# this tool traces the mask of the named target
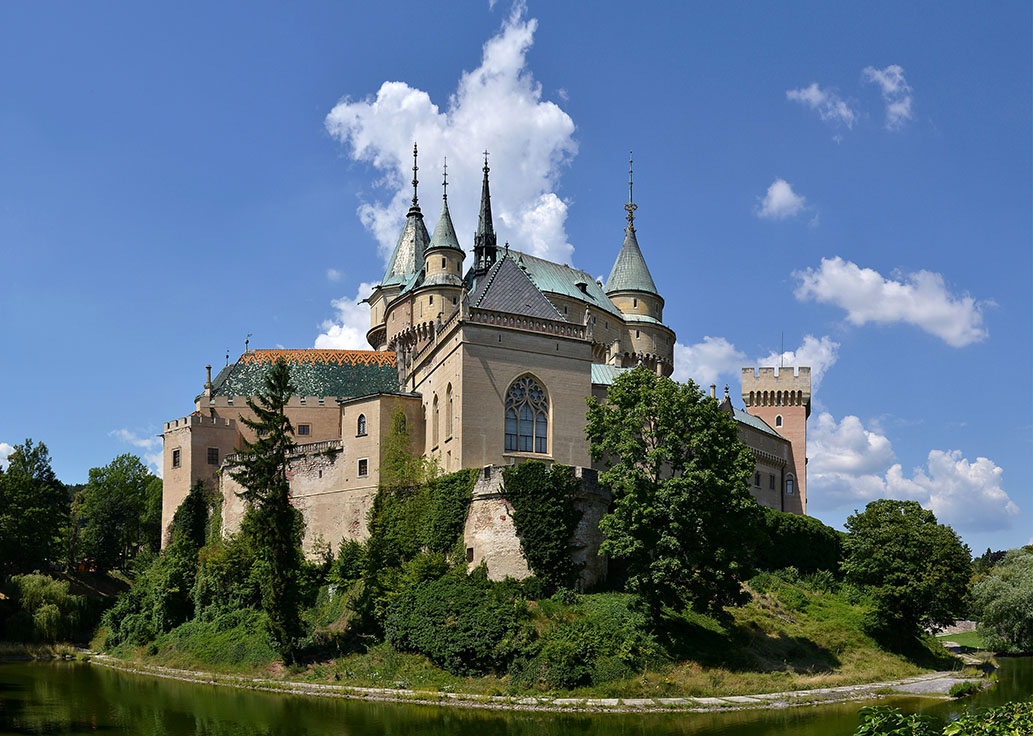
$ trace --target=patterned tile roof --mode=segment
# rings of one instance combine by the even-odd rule
[[[235,363],[223,369],[213,381],[213,394],[219,396],[255,396],[261,388],[268,368],[279,359],[284,359],[288,365],[297,396],[345,398],[384,391],[397,391],[398,387],[395,353],[387,352],[348,350],[314,350],[257,350],[246,353]]]

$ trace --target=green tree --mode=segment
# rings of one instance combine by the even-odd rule
[[[745,600],[740,581],[749,574],[751,551],[760,511],[748,488],[755,464],[748,448],[739,441],[736,423],[692,382],[683,385],[639,367],[618,377],[610,389],[606,404],[589,398],[587,433],[593,458],[609,465],[599,479],[613,491],[613,506],[600,525],[605,537],[601,551],[626,564],[628,591],[642,595],[656,615],[664,604],[679,606],[689,604],[698,611],[722,615],[722,607]]]
[[[1033,546],[1009,551],[972,590],[971,595],[973,609],[979,615],[981,632],[985,646],[995,651],[1012,653],[1033,652]]]
[[[137,456],[123,453],[106,466],[90,469],[89,478],[76,505],[81,525],[79,536],[79,552],[81,556],[94,559],[99,569],[106,570],[123,566],[132,558],[143,541],[141,530],[141,520],[147,499],[147,488],[153,477]]]
[[[875,605],[873,627],[878,634],[894,636],[898,644],[903,644],[905,639],[919,635],[925,626],[945,626],[951,624],[963,610],[970,572],[970,552],[951,527],[937,523],[935,515],[916,502],[881,499],[869,503],[864,512],[851,515],[845,524],[849,534],[844,542],[843,572],[850,582],[871,587]]]
[[[27,438],[24,443],[16,446],[8,458],[8,469],[0,472],[0,569],[8,571],[29,571],[46,568],[47,563],[63,557],[62,536],[66,533],[70,507],[70,498],[65,486],[57,480],[51,467],[48,449],[44,443],[35,444]]]
[[[145,488],[143,509],[140,522],[141,540],[151,552],[156,554],[160,551],[162,530],[161,525],[163,482],[160,477],[152,476]]]
[[[294,446],[293,428],[284,410],[293,392],[288,365],[281,358],[266,374],[263,387],[255,399],[248,399],[248,405],[255,417],[241,420],[258,434],[254,442],[247,441],[230,475],[244,488],[240,495],[248,504],[240,534],[250,542],[254,551],[257,579],[261,581],[262,606],[268,617],[271,638],[286,663],[293,663],[302,630],[300,615],[300,573],[303,561],[301,546],[303,523],[300,513],[291,505],[288,475],[289,459]]]

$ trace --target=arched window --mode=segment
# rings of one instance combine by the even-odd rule
[[[357,436],[363,436],[367,434],[367,422],[366,418],[364,414],[359,414],[357,421]]]
[[[781,427],[783,423],[783,419],[781,414],[780,416],[780,414],[776,416],[775,421],[775,426],[777,427]]]
[[[436,393],[433,397],[432,408],[433,406],[432,417],[432,443],[434,447],[439,444],[439,402]]]
[[[523,376],[515,381],[510,387],[506,395],[505,412],[505,450],[511,452],[548,453],[548,399],[546,393],[537,380],[530,376]]]
[[[786,495],[792,495],[794,492],[794,479],[792,475],[788,475],[786,479],[785,484],[785,491]]]
[[[446,390],[445,409],[446,413],[445,420],[445,438],[448,439],[452,437],[453,431],[453,397],[451,384],[448,384]]]

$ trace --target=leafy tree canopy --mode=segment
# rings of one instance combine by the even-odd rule
[[[81,525],[79,551],[83,556],[93,558],[100,569],[105,570],[122,566],[134,555],[137,547],[145,542],[141,522],[146,503],[148,483],[154,478],[137,456],[123,453],[106,466],[90,469],[89,478],[76,505]]]
[[[626,564],[628,591],[640,594],[657,614],[662,604],[681,606],[690,603],[695,610],[722,615],[721,607],[745,600],[740,581],[748,575],[760,509],[748,490],[755,464],[748,448],[738,438],[737,424],[692,382],[682,385],[640,367],[620,375],[611,387],[605,404],[589,398],[587,433],[593,458],[609,464],[600,479],[613,492],[613,507],[600,524],[605,537],[601,551]]]
[[[845,523],[849,533],[844,543],[843,572],[850,582],[871,587],[875,604],[875,628],[885,633],[895,632],[899,641],[906,636],[915,636],[926,626],[945,626],[951,624],[963,610],[970,570],[970,552],[951,527],[937,523],[935,515],[916,502],[881,499],[869,503],[864,512],[852,514]]]
[[[58,559],[62,553],[62,537],[66,530],[70,500],[65,486],[57,480],[51,467],[48,449],[44,443],[35,444],[28,438],[24,443],[16,446],[8,458],[7,472],[0,471],[0,567],[9,570],[31,571],[35,569],[45,569],[47,562]]]
[[[1033,546],[1007,552],[1003,559],[994,566],[987,576],[975,585],[971,593],[973,608],[979,613],[982,636],[986,647],[995,651],[1017,653],[1033,652]]]

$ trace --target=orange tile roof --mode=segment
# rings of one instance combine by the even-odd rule
[[[301,349],[297,350],[256,350],[247,352],[240,357],[238,364],[251,365],[273,363],[282,358],[289,364],[297,364],[308,363],[330,365],[371,366],[392,367],[396,365],[396,357],[394,352],[350,350]]]

